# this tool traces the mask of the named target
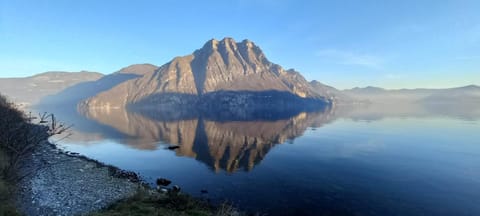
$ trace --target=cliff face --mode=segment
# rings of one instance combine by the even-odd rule
[[[125,71],[131,71],[140,77],[125,81],[112,88],[86,100],[83,105],[90,108],[118,108],[138,102],[157,95],[188,95],[198,97],[212,93],[222,91],[238,92],[245,91],[259,92],[264,91],[275,91],[288,93],[301,98],[313,98],[323,100],[322,96],[313,91],[309,83],[297,72],[293,70],[284,70],[281,66],[272,63],[266,58],[261,49],[252,42],[247,40],[238,43],[229,37],[219,41],[213,39],[207,42],[202,48],[187,56],[178,57],[158,68],[154,66],[139,66],[126,68]],[[155,101],[147,100],[150,104]]]

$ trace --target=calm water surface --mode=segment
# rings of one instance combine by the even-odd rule
[[[83,113],[86,117],[70,138],[58,142],[67,150],[77,152],[124,169],[137,172],[152,184],[159,177],[168,178],[188,193],[216,201],[228,200],[246,210],[267,212],[273,215],[480,215],[480,116],[477,112],[466,115],[431,114],[427,111],[410,110],[406,112],[379,112],[371,109],[349,111],[333,109],[311,113],[302,113],[286,118],[279,119],[234,121],[197,118],[170,120],[155,119],[154,115],[145,115],[117,110]],[[170,145],[180,145],[179,149],[172,151],[165,148]],[[200,190],[208,190],[208,194],[201,194]]]

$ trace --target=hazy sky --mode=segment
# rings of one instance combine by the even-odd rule
[[[190,1],[178,0],[165,1],[117,0],[113,1],[93,0],[49,0],[0,0],[0,77],[16,77],[54,70],[69,71],[90,70],[107,74],[134,63],[149,63],[161,65],[175,57],[190,54],[212,38],[221,39],[227,36],[239,41],[248,38],[261,47],[270,60],[287,68],[296,68],[309,80],[315,79],[339,88],[373,85],[389,88],[436,87],[446,87],[480,83],[480,1],[446,0],[378,0],[374,1],[360,0],[343,1],[257,0]]]

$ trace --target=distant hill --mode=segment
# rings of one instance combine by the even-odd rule
[[[388,90],[376,87],[355,88],[342,91],[345,94],[356,99],[369,101],[373,103],[445,103],[451,103],[458,102],[467,103],[472,103],[480,101],[480,86],[470,85],[468,86],[443,89],[408,89]]]
[[[53,106],[61,104],[62,106],[69,105],[76,107],[79,102],[95,96],[99,93],[105,91],[109,90],[114,87],[128,80],[134,79],[140,77],[144,74],[152,72],[158,68],[157,66],[149,64],[137,64],[127,67],[123,68],[116,72],[108,75],[106,75],[99,79],[91,81],[81,82],[64,89],[56,94],[43,98],[39,105],[42,106]],[[124,94],[129,94],[129,92],[125,90]],[[120,94],[115,97],[122,97]]]
[[[333,101],[337,103],[344,104],[349,104],[355,102],[356,100],[343,92],[331,86],[322,83],[316,80],[310,81],[310,85],[313,91],[318,94]]]
[[[475,85],[470,85],[468,86],[439,90],[428,96],[422,99],[422,102],[427,103],[467,103],[476,104],[480,106],[480,87]]]
[[[20,78],[0,78],[0,93],[4,94],[11,100],[17,103],[27,106],[38,103],[43,97],[57,93],[69,87],[82,82],[98,80],[104,75],[100,73],[83,71],[79,72],[59,72],[55,71],[53,72],[47,72],[28,77]]]

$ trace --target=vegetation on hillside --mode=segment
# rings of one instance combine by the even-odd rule
[[[0,215],[18,215],[13,204],[12,194],[14,193],[14,187],[13,180],[16,175],[13,171],[14,165],[17,163],[15,158],[20,158],[16,152],[22,151],[21,146],[27,141],[20,137],[13,137],[13,134],[9,134],[15,129],[19,129],[18,133],[24,132],[25,129],[22,125],[26,122],[22,113],[15,108],[12,104],[7,101],[5,97],[0,95],[0,147]]]
[[[18,169],[22,164],[27,162],[26,157],[31,154],[37,144],[48,139],[48,137],[62,133],[70,128],[62,123],[57,122],[53,114],[42,113],[38,118],[31,115],[26,115],[21,111],[12,103],[7,100],[4,96],[0,95],[0,184],[0,215],[15,215],[17,214],[13,204],[13,195],[15,191],[15,183],[25,177],[18,173]],[[37,119],[38,124],[33,124],[32,120]]]

